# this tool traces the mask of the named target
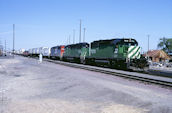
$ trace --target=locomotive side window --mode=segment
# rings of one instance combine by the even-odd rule
[[[113,42],[114,45],[118,45],[121,41],[121,39],[115,39]]]
[[[95,42],[91,44],[91,48],[98,48],[99,47],[99,43],[97,42]]]
[[[103,42],[99,44],[99,48],[101,48],[102,49],[107,47],[110,46],[110,42]]]
[[[87,48],[90,46],[88,45],[84,46]]]
[[[65,46],[65,50],[68,49],[68,46]]]
[[[124,45],[129,46],[137,46],[139,44],[132,42],[130,42],[126,43],[125,41]]]
[[[83,48],[88,48],[89,45],[85,43],[83,44],[82,45]]]

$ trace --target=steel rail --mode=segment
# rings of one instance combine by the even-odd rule
[[[91,71],[98,72],[106,74],[108,74],[112,75],[126,78],[140,81],[148,83],[149,83],[165,86],[172,87],[172,82],[164,81],[165,80],[160,80],[144,77],[138,76],[126,74],[112,71],[108,70],[104,70],[99,68],[99,69],[95,67],[91,66],[91,67],[83,65],[79,65],[72,63],[60,61],[52,60],[48,59],[44,59],[44,61],[46,61],[54,63],[63,65],[72,67],[77,68],[83,69]]]

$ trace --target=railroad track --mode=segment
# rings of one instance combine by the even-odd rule
[[[147,77],[139,76],[128,74],[121,73],[112,71],[112,70],[105,69],[98,67],[85,65],[72,63],[60,61],[48,59],[44,59],[44,61],[46,61],[54,63],[63,65],[72,67],[77,68],[83,69],[91,71],[98,72],[106,74],[108,74],[121,77],[130,79],[135,80],[141,81],[143,82],[155,84],[165,86],[172,87],[172,79],[171,81],[167,81],[158,79],[155,79]],[[169,79],[171,79],[170,77]]]

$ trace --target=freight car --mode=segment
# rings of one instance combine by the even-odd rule
[[[3,47],[4,46],[0,45],[0,56],[4,55],[3,54]]]
[[[44,47],[40,50],[42,51],[38,54],[42,54],[43,56],[44,57],[49,58],[51,53],[51,48],[48,47]]]
[[[50,48],[48,47],[38,47],[40,48],[35,48],[29,49],[28,53],[29,51],[29,55],[27,56],[38,57],[40,53],[41,55],[42,53],[43,57],[50,57]]]
[[[29,55],[29,51],[24,51],[23,54],[23,56],[27,57]]]
[[[0,56],[4,55],[3,54],[3,52],[1,48],[0,50]]]

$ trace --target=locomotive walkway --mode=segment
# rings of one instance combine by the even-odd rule
[[[108,74],[90,71],[52,63],[45,61],[40,63],[35,59],[16,56],[14,59],[10,58],[6,59],[0,59],[0,113],[148,113],[172,113],[172,89],[168,87],[162,87],[158,85],[150,84],[144,84],[140,81],[125,79],[121,77],[108,75]]]

